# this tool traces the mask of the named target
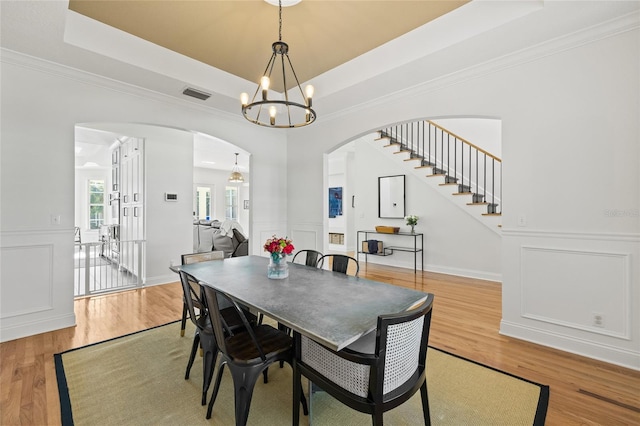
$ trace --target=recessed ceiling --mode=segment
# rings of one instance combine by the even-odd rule
[[[219,69],[256,83],[262,74],[271,54],[271,44],[278,39],[278,8],[260,0],[231,1],[227,0],[194,1],[190,0],[157,1],[103,0],[99,1],[70,0],[69,9],[113,27]],[[289,54],[300,83],[309,80],[437,18],[465,4],[469,0],[389,1],[372,1],[358,0],[344,1],[304,0],[296,5],[283,8],[282,38],[289,46]],[[279,92],[283,87],[272,87]]]

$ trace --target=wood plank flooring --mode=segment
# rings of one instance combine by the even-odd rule
[[[414,274],[412,270],[362,264],[360,276],[401,286],[434,293],[435,299],[430,338],[430,345],[542,384],[550,385],[550,402],[547,417],[547,425],[640,425],[640,372],[503,336],[498,333],[501,316],[501,285],[497,283],[430,273]],[[61,423],[53,354],[180,319],[182,304],[181,290],[178,282],[136,290],[75,300],[75,309],[78,326],[6,342],[0,345],[0,425],[55,425]]]

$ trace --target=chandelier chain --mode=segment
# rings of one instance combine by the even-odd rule
[[[279,0],[279,41],[282,41],[282,2],[283,1]]]

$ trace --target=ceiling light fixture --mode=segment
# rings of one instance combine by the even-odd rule
[[[233,167],[232,172],[228,179],[228,182],[236,183],[240,183],[244,182],[244,178],[242,174],[240,173],[237,161],[239,153],[235,153],[236,158],[235,162],[235,166]]]
[[[311,124],[316,118],[316,114],[312,107],[312,100],[314,89],[311,85],[306,86],[303,92],[288,54],[288,45],[282,41],[282,0],[278,0],[279,14],[279,40],[272,44],[272,55],[250,103],[248,93],[241,93],[242,112],[245,118],[251,122],[263,126],[277,128],[292,128],[305,126]],[[271,77],[275,67],[277,73],[281,72],[284,100],[268,99],[268,90],[272,84]],[[296,102],[290,98],[290,92],[287,87],[287,77],[291,83],[294,79],[296,84],[291,91],[291,95],[302,100]],[[262,94],[258,98],[258,93]]]

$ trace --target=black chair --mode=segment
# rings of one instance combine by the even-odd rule
[[[217,260],[224,260],[224,251],[211,251],[207,252],[186,254],[181,255],[181,261],[182,265],[184,265],[206,261]],[[185,300],[183,297],[183,308],[181,320],[181,337],[184,336],[185,332],[187,313],[187,305]],[[194,307],[200,311],[202,310],[202,306],[200,306],[199,301],[194,301]],[[199,285],[195,282],[195,287],[199,289]]]
[[[383,413],[405,403],[420,388],[425,425],[430,425],[430,418],[426,378],[426,357],[433,301],[433,295],[429,295],[426,301],[416,308],[402,313],[378,316],[377,330],[370,333],[343,350],[336,352],[298,333],[295,333],[294,382],[298,382],[302,375],[338,400],[355,410],[372,415],[373,426],[383,425]],[[295,410],[300,401],[300,391],[294,387],[293,416],[293,425],[299,425],[299,413]]]
[[[292,259],[292,263],[296,263],[303,264],[307,266],[316,267],[318,266],[318,260],[324,255],[320,252],[315,250],[308,249],[304,249],[306,250],[301,250],[296,253]]]
[[[317,267],[319,268],[323,268],[325,262],[329,263],[329,266],[332,271],[341,273],[348,274],[348,271],[355,269],[355,273],[352,275],[357,276],[359,272],[359,262],[354,258],[346,255],[336,254],[328,254],[323,256],[318,260]]]
[[[191,320],[196,327],[193,344],[185,374],[185,380],[189,379],[190,372],[193,365],[198,347],[202,346],[203,354],[203,378],[202,405],[206,405],[207,394],[213,375],[218,349],[211,323],[209,311],[204,298],[201,286],[197,283],[196,279],[184,271],[180,271],[180,276],[185,303]],[[243,331],[244,327],[243,319],[237,313],[234,306],[220,309],[221,320],[224,325],[226,335],[232,335]],[[256,317],[248,313],[251,322],[255,323]],[[198,315],[195,311],[196,306],[200,306]]]
[[[293,339],[285,333],[269,325],[250,324],[239,305],[227,296],[208,286],[203,286],[204,292],[211,315],[211,321],[217,345],[222,355],[211,399],[208,408],[206,418],[210,419],[221,381],[225,365],[229,367],[234,384],[236,425],[245,426],[247,421],[254,387],[260,374],[266,371],[272,363],[282,360],[292,365],[293,347]],[[225,334],[219,303],[220,298],[233,305],[244,324],[246,332],[233,335]],[[298,380],[298,386],[293,386],[298,389],[298,408],[302,402],[304,415],[308,414],[306,399],[302,393],[302,385]]]

